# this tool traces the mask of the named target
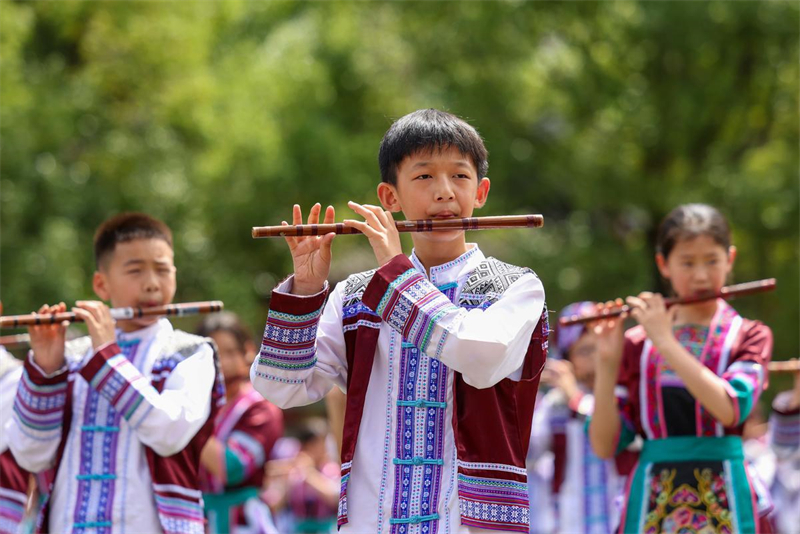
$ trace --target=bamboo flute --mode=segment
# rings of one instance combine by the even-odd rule
[[[431,219],[404,221],[394,221],[399,232],[421,232],[459,230],[475,230],[517,228],[538,228],[543,226],[544,220],[543,215],[530,214],[526,215],[498,216],[441,219]],[[318,236],[325,235],[332,232],[339,235],[361,234],[359,230],[346,226],[342,223],[333,223],[329,224],[307,224],[297,225],[252,227],[252,238],[285,237]]]
[[[741,296],[771,291],[775,289],[776,285],[776,281],[774,278],[766,279],[723,287],[719,292],[705,293],[683,298],[668,298],[664,300],[667,307],[684,304],[691,304],[711,300],[718,298],[729,299]],[[600,313],[586,316],[580,316],[574,315],[570,317],[562,318],[559,322],[559,326],[569,326],[622,315],[623,314],[629,312],[631,308],[627,304],[619,307],[606,310]]]
[[[780,361],[773,361],[769,362],[768,367],[769,372],[774,373],[785,373],[800,372],[800,360],[796,359]]]
[[[211,313],[221,311],[224,307],[223,301],[205,301],[173,304],[145,308],[131,307],[111,309],[111,316],[116,320],[128,320],[148,316],[181,316]],[[38,325],[57,324],[64,321],[73,322],[79,322],[83,321],[76,316],[74,312],[64,312],[56,314],[32,314],[0,317],[0,328],[15,328]]]
[[[13,335],[0,336],[0,345],[8,349],[20,348],[29,346],[30,342],[30,338],[29,334],[15,334]]]

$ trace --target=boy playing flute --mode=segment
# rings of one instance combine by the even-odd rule
[[[204,533],[202,496],[198,484],[199,454],[212,430],[214,413],[225,397],[214,346],[206,339],[175,330],[166,318],[146,317],[114,322],[106,305],[99,301],[78,301],[73,311],[86,322],[90,335],[65,343],[66,324],[29,327],[31,348],[15,398],[13,417],[7,429],[10,447],[21,466],[33,472],[49,470],[49,495],[42,512],[39,529],[50,532],[96,532],[102,534],[126,532]],[[143,214],[129,213],[110,218],[100,226],[93,241],[97,268],[92,282],[96,295],[116,307],[149,307],[171,303],[177,287],[170,229],[162,222]],[[64,303],[42,306],[38,313],[53,314],[65,311]]]
[[[294,274],[274,290],[261,350],[250,372],[255,388],[268,399],[284,408],[318,402],[334,385],[347,393],[342,452],[342,480],[338,522],[342,533],[476,532],[481,529],[527,532],[529,524],[525,461],[535,398],[547,348],[547,319],[542,282],[532,271],[487,257],[458,230],[412,234],[414,249],[409,257],[403,254],[392,214],[399,211],[408,219],[468,217],[485,204],[490,188],[486,149],[475,128],[451,114],[431,109],[416,111],[396,121],[385,135],[378,152],[382,180],[377,190],[382,207],[348,204],[364,221],[349,220],[344,223],[363,232],[373,248],[379,268],[353,275],[335,287],[326,302],[333,236],[286,238],[294,261]],[[311,208],[308,224],[319,223],[320,204]],[[294,206],[293,225],[302,223],[300,206]],[[334,209],[328,206],[323,222],[334,222]]]

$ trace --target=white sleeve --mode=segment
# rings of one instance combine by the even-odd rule
[[[47,374],[34,363],[32,351],[25,362],[21,378],[17,386],[13,406],[13,414],[4,431],[8,444],[18,464],[23,468],[32,472],[40,472],[52,466],[61,438],[67,389],[71,384],[68,380],[68,372],[66,366],[53,373]]]
[[[294,277],[290,277],[273,291],[268,318],[259,354],[253,363],[250,375],[255,389],[271,402],[283,409],[310,404],[321,400],[335,385],[345,392],[347,376],[346,351],[342,323],[342,309],[344,284],[338,284],[325,305],[326,290],[311,296],[299,296],[290,294]]]
[[[505,378],[518,378],[536,327],[542,315],[545,304],[544,288],[537,276],[532,273],[524,274],[507,288],[490,307],[467,310],[455,305],[419,272],[415,270],[405,256],[398,256],[376,271],[364,295],[363,302],[371,308],[408,341],[430,356],[439,359],[449,367],[461,373],[466,383],[477,388],[489,388]]]
[[[155,389],[150,382],[120,351],[115,343],[99,349],[83,368],[81,374],[91,386],[112,403],[128,422],[141,442],[161,456],[170,456],[183,450],[207,420],[211,409],[211,394],[215,376],[214,352],[208,343],[199,344],[196,353],[181,361],[170,373],[161,392]]]

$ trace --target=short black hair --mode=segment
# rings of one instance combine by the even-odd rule
[[[397,184],[397,168],[405,158],[420,151],[439,150],[455,147],[464,155],[470,157],[478,173],[478,179],[485,177],[488,171],[488,153],[483,140],[476,129],[460,118],[452,114],[434,109],[423,109],[408,114],[394,122],[384,136],[381,142],[378,159],[382,181],[393,185]]]
[[[724,215],[715,207],[705,204],[694,203],[681,205],[673,209],[664,219],[659,226],[656,243],[657,252],[667,258],[677,243],[684,240],[690,240],[701,235],[706,235],[710,237],[727,251],[731,244],[731,234],[728,222]]]
[[[252,342],[253,339],[248,328],[244,325],[236,314],[228,311],[224,311],[206,316],[197,327],[195,333],[200,336],[204,337],[208,337],[217,332],[226,332],[232,335],[235,339],[241,351],[246,353],[248,343]]]
[[[108,219],[99,226],[94,237],[94,255],[97,268],[99,269],[102,263],[114,250],[117,244],[132,241],[138,239],[163,239],[171,248],[173,247],[172,232],[166,224],[155,218],[144,213],[128,212],[119,214]]]

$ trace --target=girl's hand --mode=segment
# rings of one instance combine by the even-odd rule
[[[358,229],[368,238],[376,257],[379,266],[383,266],[396,256],[403,253],[400,238],[392,213],[377,206],[367,205],[361,205],[351,201],[347,203],[355,212],[364,217],[365,221],[343,220],[344,225]]]
[[[331,248],[335,233],[329,233],[323,236],[284,237],[292,255],[295,275],[292,292],[298,295],[312,295],[318,293],[322,290],[329,275],[332,257]],[[308,224],[318,224],[321,206],[318,202],[312,207],[308,217]],[[293,225],[302,225],[302,214],[300,206],[296,204],[293,207]],[[330,224],[335,222],[335,212],[333,206],[328,206],[325,213],[324,224]],[[288,226],[287,221],[282,221],[282,226]]]
[[[668,310],[661,295],[648,292],[642,292],[636,297],[627,297],[626,302],[632,309],[630,314],[639,324],[643,326],[653,344],[659,349],[674,339],[672,328],[677,311],[677,305]]]
[[[65,343],[68,320],[58,324],[52,324],[27,327],[30,337],[30,344],[33,354],[34,361],[45,373],[49,374],[60,369],[65,364]],[[62,302],[52,306],[45,304],[35,313],[52,315],[66,311],[66,304]]]
[[[616,369],[621,362],[624,343],[624,334],[623,325],[626,314],[599,320],[592,322],[590,326],[597,337],[597,367],[598,371],[612,367]],[[601,313],[605,310],[621,307],[624,303],[620,298],[615,301],[609,301],[604,304],[597,304],[597,313]]]

